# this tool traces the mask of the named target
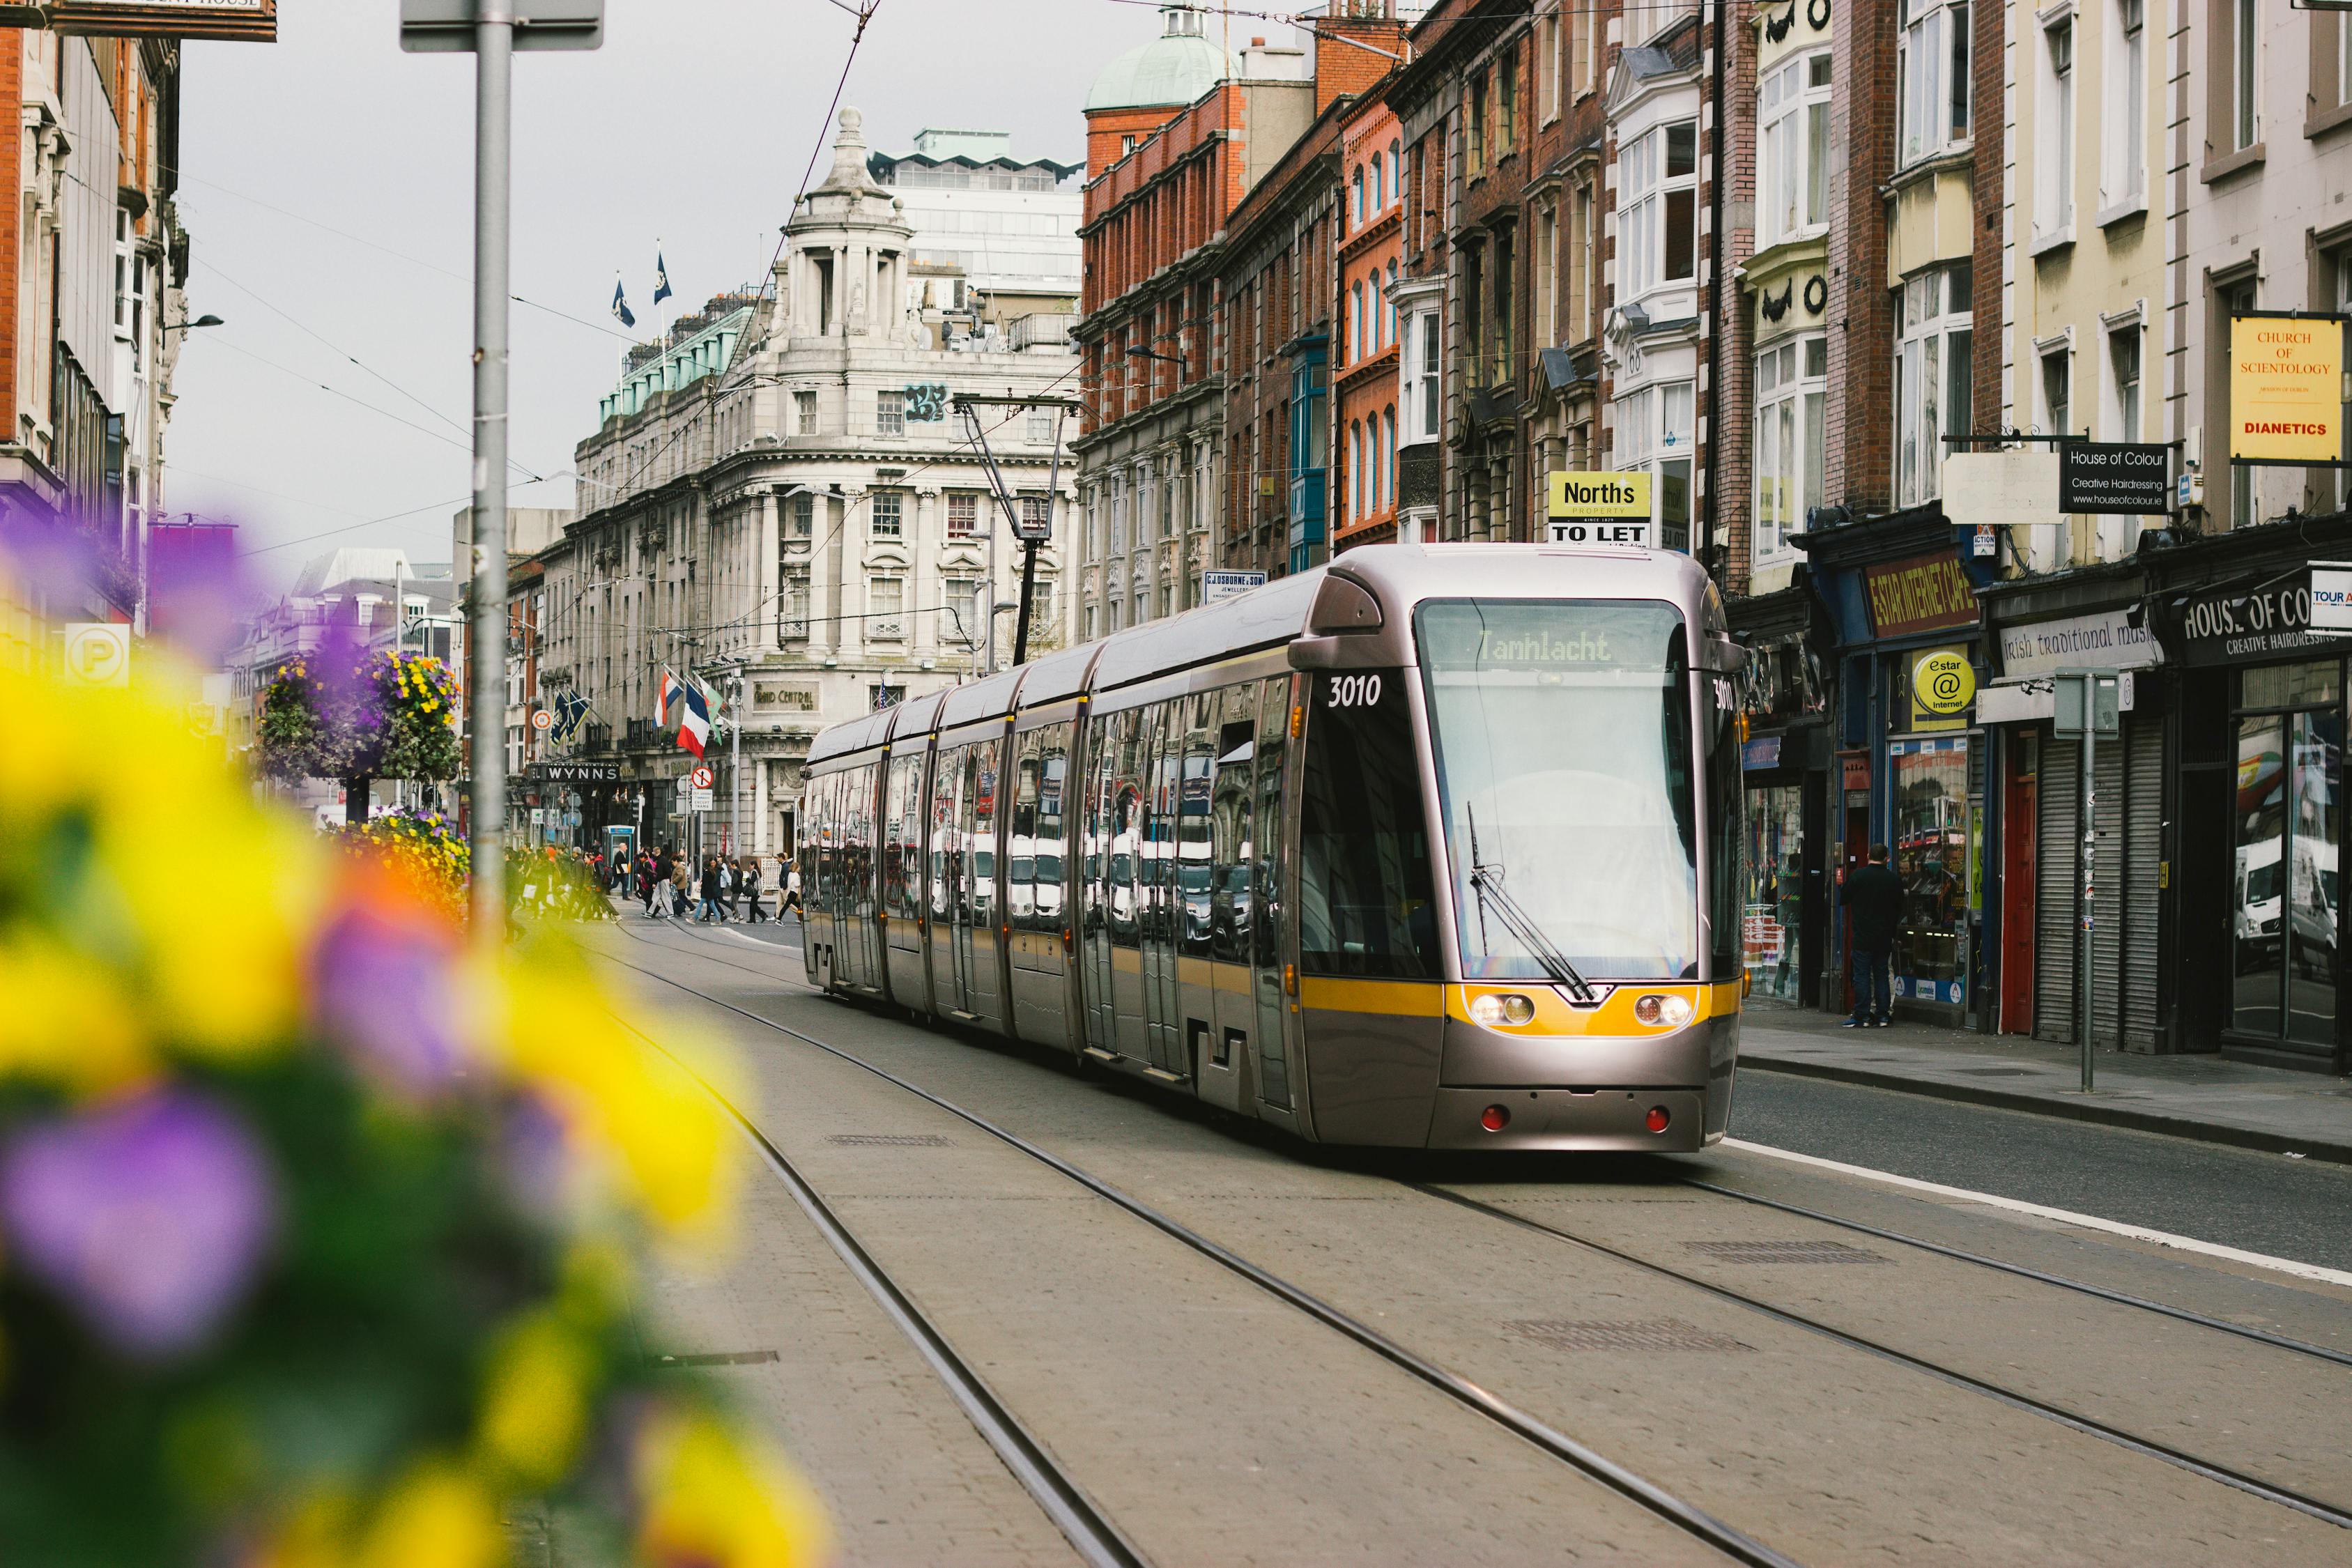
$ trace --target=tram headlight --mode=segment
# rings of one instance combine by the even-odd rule
[[[1485,1026],[1523,1026],[1533,1021],[1537,1010],[1531,997],[1517,994],[1485,994],[1473,997],[1468,1009],[1472,1020]]]
[[[1686,998],[1677,994],[1653,994],[1641,996],[1635,1001],[1633,1009],[1636,1021],[1647,1026],[1677,1027],[1688,1023],[1693,1014],[1692,1003]]]

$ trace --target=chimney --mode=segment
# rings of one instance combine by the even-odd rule
[[[1394,0],[1334,0],[1328,15],[1311,20],[1316,41],[1313,73],[1316,89],[1316,111],[1318,115],[1339,97],[1362,94],[1402,63],[1406,26],[1397,17]]]

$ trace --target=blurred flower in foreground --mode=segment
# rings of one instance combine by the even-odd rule
[[[245,1289],[269,1234],[273,1199],[269,1176],[249,1134],[219,1107],[187,1092],[165,1091],[83,1115],[38,1122],[20,1132],[0,1156],[0,1215],[27,1269],[83,1310],[99,1333],[127,1353],[158,1358],[191,1350],[209,1335]]]
[[[701,1568],[799,1568],[822,1544],[816,1509],[703,1379],[647,1364],[631,1318],[635,1258],[649,1246],[722,1237],[743,1151],[717,1102],[676,1059],[617,1017],[593,969],[551,932],[509,961],[481,958],[454,922],[464,882],[439,823],[327,840],[260,804],[161,687],[69,690],[0,670],[11,736],[0,756],[0,1557],[10,1563],[150,1568],[492,1568],[509,1558],[504,1520],[527,1512],[562,1518],[590,1562]],[[703,1052],[694,1069],[725,1088],[724,1059]]]

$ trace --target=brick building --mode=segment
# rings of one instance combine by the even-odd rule
[[[1331,379],[1335,397],[1333,479],[1329,495],[1331,548],[1335,552],[1358,543],[1385,542],[1396,538],[1396,456],[1399,430],[1399,320],[1393,300],[1400,276],[1402,133],[1398,120],[1377,91],[1352,103],[1339,128],[1339,155],[1343,178],[1335,342]]]

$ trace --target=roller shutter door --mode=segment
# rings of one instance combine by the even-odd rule
[[[2120,966],[2120,987],[2124,1004],[2124,1049],[2148,1052],[2157,1048],[2159,986],[2159,873],[2163,817],[2164,746],[2161,716],[2152,710],[2126,716],[2125,757],[2126,777],[2122,852],[2125,879],[2122,926],[2124,940]],[[2147,691],[2153,682],[2144,682],[2140,689]]]
[[[2072,1000],[2075,990],[2076,847],[2075,836],[2079,801],[2079,742],[2044,737],[2036,787],[2038,823],[2034,998],[2035,1038],[2069,1043],[2075,1038]]]

